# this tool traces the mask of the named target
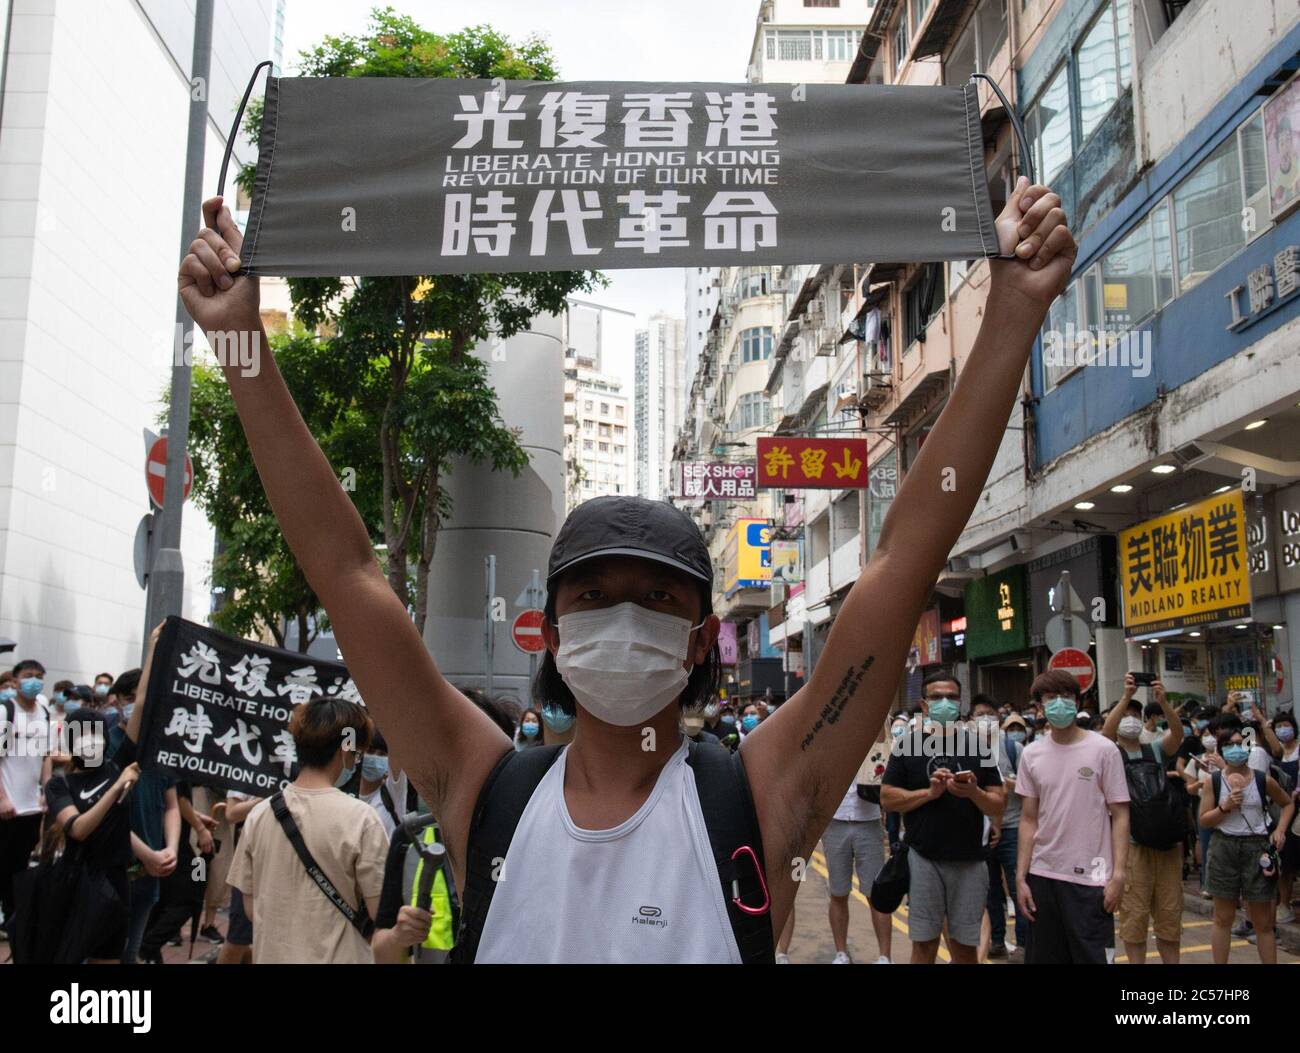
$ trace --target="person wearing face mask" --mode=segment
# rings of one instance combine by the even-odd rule
[[[706,722],[702,707],[696,707],[690,710],[684,710],[682,714],[682,726],[684,733],[697,741],[717,743],[719,739],[704,727]]]
[[[1119,751],[1104,736],[1081,729],[1076,722],[1080,689],[1076,678],[1063,670],[1049,670],[1035,678],[1030,693],[1042,706],[1051,730],[1026,747],[1018,768],[1016,790],[1022,800],[1017,875],[1017,907],[1031,923],[1025,964],[1078,963],[1106,964],[1114,932],[1113,914],[1119,907],[1125,882],[1129,839],[1128,788]]]
[[[42,821],[46,808],[44,789],[51,775],[51,709],[40,692],[43,671],[38,662],[28,660],[18,664],[12,673],[0,680],[0,909],[5,933],[12,931],[15,909],[13,883],[15,875],[26,869],[31,854],[39,839]]]
[[[545,745],[561,745],[572,741],[574,732],[575,716],[564,712],[553,705],[541,707],[542,729],[542,740]]]
[[[102,672],[95,677],[92,689],[96,704],[101,707],[105,705],[111,692],[115,678],[110,673]]]
[[[1215,904],[1211,940],[1215,964],[1227,964],[1236,911],[1243,902],[1254,931],[1261,963],[1276,964],[1276,942],[1274,919],[1278,867],[1276,853],[1284,844],[1285,834],[1295,816],[1295,802],[1270,775],[1249,767],[1250,749],[1239,728],[1223,727],[1215,734],[1224,766],[1201,783],[1201,824],[1213,830],[1210,844],[1207,886]],[[1269,834],[1268,801],[1276,803],[1282,811],[1278,827]]]
[[[721,706],[716,733],[718,736],[720,745],[732,751],[738,748],[741,738],[741,724],[731,704]]]
[[[543,745],[544,741],[542,735],[542,715],[539,709],[530,708],[524,711],[520,718],[514,744],[516,751]]]
[[[376,809],[340,791],[374,738],[373,725],[364,707],[338,698],[320,697],[294,708],[289,724],[300,766],[299,774],[280,793],[256,805],[249,814],[230,870],[229,883],[241,891],[244,909],[253,921],[253,958],[259,964],[335,963],[361,964],[375,961],[370,942],[382,887],[388,840]],[[337,901],[309,875],[308,863],[292,838],[296,838],[339,897]]]
[[[124,964],[135,964],[149,916],[160,895],[160,879],[173,873],[179,858],[182,821],[175,779],[153,772],[141,772],[127,805],[132,833],[151,853],[152,865],[134,874],[129,885],[129,920],[128,939],[122,954]],[[111,693],[118,708],[102,711],[108,731],[109,752],[112,757],[123,744],[136,709],[143,673],[140,668],[123,672],[114,683]],[[150,636],[148,664],[161,629],[159,625]],[[110,711],[117,720],[108,720]]]
[[[1278,923],[1291,923],[1295,921],[1295,913],[1292,904],[1295,877],[1300,868],[1300,822],[1294,821],[1286,831],[1286,837],[1279,855],[1280,862]],[[1300,743],[1297,739],[1297,724],[1292,710],[1282,710],[1272,720],[1272,731],[1282,750],[1277,766],[1290,778],[1292,787],[1300,788]]]
[[[1185,786],[1195,805],[1193,814],[1197,835],[1198,868],[1201,899],[1212,899],[1206,887],[1208,872],[1208,854],[1213,830],[1200,823],[1200,799],[1202,784],[1210,779],[1213,773],[1222,769],[1223,763],[1218,754],[1217,738],[1207,727],[1199,734],[1200,752],[1187,760],[1183,767],[1183,775]],[[1194,719],[1192,728],[1203,722]]]
[[[755,730],[763,720],[763,716],[758,705],[752,703],[745,706],[742,712],[739,726],[741,742]]]
[[[1119,930],[1130,964],[1145,963],[1149,922],[1154,934],[1163,964],[1179,963],[1183,902],[1182,875],[1186,830],[1186,804],[1173,760],[1183,741],[1183,726],[1169,702],[1163,684],[1156,680],[1149,689],[1153,701],[1143,710],[1133,699],[1138,687],[1132,675],[1126,673],[1124,699],[1109,712],[1102,734],[1116,743],[1124,759],[1124,770],[1129,791],[1131,840],[1126,882],[1118,916]],[[1148,714],[1152,706],[1165,718],[1168,729],[1155,739],[1144,741],[1142,736],[1155,722]]]
[[[989,871],[984,853],[984,819],[997,823],[1005,808],[1005,792],[995,759],[981,756],[977,738],[959,726],[961,687],[948,672],[938,671],[927,676],[923,684],[922,712],[926,719],[924,748],[916,749],[916,734],[902,738],[893,752],[883,777],[880,803],[886,810],[903,814],[910,875],[908,926],[912,964],[933,964],[946,923],[948,946],[954,963],[975,964],[988,897]]]
[[[878,544],[845,597],[805,684],[730,757],[681,737],[679,712],[717,696],[720,661],[712,556],[696,522],[667,502],[613,494],[578,503],[558,530],[547,569],[543,657],[533,697],[578,715],[574,740],[560,749],[518,751],[441,673],[404,604],[383,578],[365,525],[307,427],[271,355],[257,372],[224,368],[256,468],[289,548],[326,609],[359,688],[442,825],[466,894],[467,935],[452,957],[488,961],[770,962],[798,886],[789,859],[808,857],[893,703],[913,626],[979,499],[1048,310],[1067,285],[1078,250],[1056,193],[1021,177],[994,223],[999,256],[989,264],[988,309],[964,368],[885,516]],[[178,269],[179,295],[201,330],[244,333],[262,341],[257,277],[239,272],[243,235],[221,196],[203,203],[204,224]],[[492,882],[492,861],[505,851],[528,879]],[[963,482],[936,504],[936,481],[950,473]],[[547,903],[545,923],[535,920],[538,901]]]
[[[359,767],[360,779],[357,793],[358,799],[372,807],[381,820],[387,836],[391,839],[404,811],[405,791],[390,774],[388,747],[380,732],[376,729],[370,743],[362,757]]]

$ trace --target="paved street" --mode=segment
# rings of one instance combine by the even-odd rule
[[[813,855],[807,878],[796,900],[796,925],[789,952],[792,964],[829,963],[836,952],[827,920],[828,894],[826,860],[819,845]],[[850,903],[849,953],[857,964],[873,964],[881,954],[870,923],[866,897],[855,876]],[[1210,942],[1210,918],[1187,909],[1184,913],[1181,962],[1189,964],[1212,964]],[[891,957],[895,963],[907,963],[912,947],[907,937],[907,909],[905,903],[894,916]],[[1255,947],[1245,939],[1233,939],[1229,963],[1259,964]],[[1279,948],[1278,964],[1300,964],[1300,957]],[[1148,939],[1148,963],[1158,961],[1154,939]],[[1117,951],[1117,963],[1127,962],[1121,943]],[[945,962],[950,959],[945,949],[940,948],[939,960]],[[1007,964],[996,960],[989,964]]]

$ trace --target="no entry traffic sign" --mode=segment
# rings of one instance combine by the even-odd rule
[[[150,499],[154,506],[161,509],[164,502],[164,489],[167,466],[167,438],[163,436],[155,441],[148,452],[146,463],[146,480]],[[183,500],[188,498],[191,492],[193,477],[193,468],[191,460],[187,453],[185,463],[185,474]]]
[[[1076,648],[1065,648],[1053,654],[1049,662],[1049,669],[1061,669],[1073,675],[1078,681],[1082,692],[1086,692],[1095,681],[1095,665],[1087,653]]]
[[[521,612],[514,620],[511,631],[512,640],[518,649],[527,654],[539,654],[547,648],[541,631],[545,616],[543,610],[531,609]]]

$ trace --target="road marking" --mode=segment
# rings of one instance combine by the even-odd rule
[[[826,865],[825,857],[820,850],[814,849],[811,861],[815,870],[829,883],[829,875]],[[908,926],[899,920],[898,914],[907,915],[907,908],[901,904],[897,911],[890,915],[891,925],[901,933],[908,936]],[[852,879],[853,888],[851,895],[869,909],[870,905],[869,900],[861,891],[861,886],[855,873]],[[941,941],[938,951],[938,957],[947,964],[951,962],[950,955]]]
[[[1187,947],[1180,947],[1180,955],[1203,952],[1212,950],[1211,944],[1204,944]],[[1235,940],[1230,943],[1230,948],[1251,946],[1248,940]],[[1118,955],[1114,960],[1119,963],[1128,961],[1127,955]]]

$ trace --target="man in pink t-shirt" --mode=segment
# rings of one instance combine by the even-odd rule
[[[1114,914],[1122,899],[1129,840],[1129,795],[1121,755],[1110,740],[1076,725],[1080,689],[1076,678],[1061,670],[1050,670],[1037,677],[1030,688],[1034,701],[1042,704],[1051,730],[1023,750],[1015,790],[1023,799],[1017,867],[1017,903],[1031,924],[1025,963],[1107,963],[1106,948],[1113,946]]]

